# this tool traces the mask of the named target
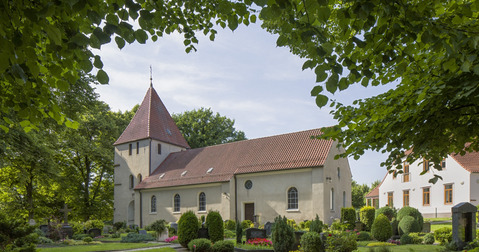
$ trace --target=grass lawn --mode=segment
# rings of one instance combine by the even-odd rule
[[[101,243],[103,244],[89,245],[66,246],[62,246],[47,248],[39,248],[38,251],[43,252],[58,252],[63,251],[76,252],[99,251],[122,250],[138,248],[153,247],[157,246],[160,244],[150,243]],[[166,252],[172,250],[147,250],[150,251],[162,251]]]
[[[424,222],[429,221],[429,222],[440,221],[452,221],[452,217],[445,217],[443,218],[426,218],[425,217]]]
[[[394,252],[397,251],[405,251],[410,252],[408,251],[420,252],[439,251],[442,247],[438,245],[399,245],[397,246],[387,246],[387,248]],[[355,251],[364,252],[368,252],[370,247],[359,247],[358,245],[358,250]],[[376,248],[378,247],[373,247]]]
[[[452,228],[452,224],[450,223],[446,224],[437,224],[431,225],[431,232],[434,233],[434,231],[440,228],[444,227],[448,227]]]

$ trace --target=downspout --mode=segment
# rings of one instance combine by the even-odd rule
[[[235,189],[235,221],[238,222],[237,206],[237,180],[236,175],[234,175]]]
[[[142,228],[142,222],[143,224],[142,219],[142,194],[141,190],[139,190],[139,194],[140,200],[139,205],[140,203],[140,228]]]

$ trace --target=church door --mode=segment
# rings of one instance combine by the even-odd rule
[[[136,224],[134,222],[135,211],[134,206],[134,201],[131,201],[128,207],[128,219],[127,224],[128,226]]]
[[[244,207],[245,209],[245,213],[244,219],[247,220],[252,220],[250,221],[254,222],[254,203],[245,203]]]

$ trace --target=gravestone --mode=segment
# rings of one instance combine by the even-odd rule
[[[93,228],[88,230],[88,234],[93,237],[96,237],[101,236],[101,229],[97,228]]]
[[[295,246],[296,248],[300,246],[300,242],[302,235],[306,232],[302,231],[294,231],[295,237]]]
[[[264,228],[266,231],[266,235],[269,236],[271,235],[272,231],[272,225],[273,225],[272,223],[268,221],[268,222],[265,223]]]
[[[29,221],[29,225],[31,226],[35,226],[36,224],[35,220],[34,219],[30,219]]]
[[[452,239],[456,244],[457,247],[462,250],[465,245],[470,242],[473,241],[476,235],[476,217],[477,207],[468,202],[462,202],[452,207]]]
[[[198,234],[198,238],[204,238],[209,239],[208,229],[206,228],[202,228],[204,227],[200,228],[199,227]]]
[[[176,231],[177,233],[178,229],[178,224],[175,222],[170,222],[170,224],[169,224],[172,229],[173,227]]]
[[[147,235],[147,231],[145,230],[139,230],[139,234],[146,235]]]
[[[68,207],[66,203],[64,204],[64,208],[59,211],[64,213],[64,217],[61,231],[62,237],[63,239],[68,237],[71,238],[72,238],[73,234],[73,229],[68,223],[68,213],[73,209],[68,209]]]
[[[44,234],[44,236],[48,237],[49,234],[48,229],[48,225],[40,225],[39,228]]]
[[[267,238],[266,231],[265,229],[251,228],[249,228],[245,230],[246,240],[247,241],[251,239],[258,238]]]

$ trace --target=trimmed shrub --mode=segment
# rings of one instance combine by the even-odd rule
[[[206,226],[208,230],[209,239],[214,243],[217,241],[224,240],[224,235],[223,220],[219,212],[217,211],[210,211],[207,216],[206,219]]]
[[[233,220],[227,220],[225,223],[225,229],[234,231],[236,226],[236,222]]]
[[[287,252],[293,249],[295,242],[295,238],[294,231],[292,227],[288,225],[286,217],[283,217],[279,216],[275,218],[275,223],[272,229],[272,239],[274,250],[277,252]]]
[[[360,222],[363,223],[364,227],[366,231],[370,231],[375,218],[375,208],[373,207],[367,206],[360,208]]]
[[[170,237],[173,236],[177,235],[177,233],[176,229],[172,227],[168,227],[168,233]]]
[[[398,220],[394,217],[393,219],[392,217],[391,223],[390,221],[392,227],[393,233],[393,235],[399,235],[399,229],[398,231],[399,227],[398,229],[399,224]]]
[[[356,250],[357,248],[356,234],[352,232],[343,232],[338,234],[336,233],[331,234],[327,236],[326,243],[326,251],[329,252],[350,252]]]
[[[391,222],[392,218],[396,217],[396,213],[394,209],[390,207],[386,206],[384,207],[382,207],[376,210],[375,211],[375,216],[376,218],[381,214],[385,215]]]
[[[407,233],[405,234],[403,234],[400,239],[400,244],[402,245],[413,244],[413,238]]]
[[[374,243],[369,243],[368,242],[367,247],[375,247],[390,246],[396,246],[396,244],[385,242],[372,242]]]
[[[310,232],[315,232],[319,234],[322,232],[323,224],[324,223],[320,220],[318,215],[316,214],[315,220],[311,221],[309,229]]]
[[[238,221],[236,224],[236,243],[241,244],[242,242],[243,229],[241,224]]]
[[[84,225],[86,230],[92,229],[93,228],[97,228],[101,230],[103,230],[104,225],[103,221],[99,220],[88,220]]]
[[[379,214],[375,219],[371,228],[372,232],[371,232],[374,238],[379,241],[387,241],[392,235],[392,228],[389,220],[388,217],[383,214]]]
[[[423,235],[424,234],[420,233],[414,232],[416,233],[411,233],[407,234],[413,239],[413,244],[422,244],[423,242]]]
[[[367,241],[372,240],[371,234],[369,232],[365,231],[361,231],[357,233],[357,240],[360,241]]]
[[[198,239],[194,239],[189,242],[187,246],[190,251],[203,252],[209,252],[210,249],[212,244],[210,240],[204,238],[200,238]]]
[[[93,239],[92,237],[84,237],[82,240],[83,242],[90,243],[94,240]]]
[[[411,232],[421,232],[424,222],[422,214],[418,211],[418,209],[411,207],[407,206],[400,209],[397,214],[397,218],[400,223],[402,219],[407,216],[411,216],[412,217],[416,220],[417,224],[417,229],[414,231]]]
[[[411,216],[406,216],[402,218],[398,225],[399,235],[407,234],[409,233],[416,232],[420,232],[417,220],[413,217]]]
[[[434,231],[434,238],[442,245],[448,244],[451,240],[452,242],[452,228],[448,227],[442,227],[444,228],[440,228]]]
[[[126,221],[122,221],[124,222],[115,222],[113,225],[116,230],[123,229],[127,228],[126,227]]]
[[[323,251],[322,246],[322,242],[320,234],[315,232],[307,232],[301,236],[301,240],[300,241],[301,247],[304,252],[319,252]]]
[[[152,235],[148,234],[129,233],[128,232],[127,236],[122,237],[121,242],[124,243],[136,243],[148,241],[152,241],[156,240]]]
[[[186,248],[188,246],[189,242],[197,238],[198,236],[198,219],[195,214],[191,211],[186,211],[188,212],[183,213],[178,221],[178,240],[181,245]]]
[[[72,237],[73,240],[82,240],[86,237],[92,237],[88,234],[74,234]]]
[[[427,233],[424,237],[423,240],[424,244],[433,244],[435,240],[434,237],[435,236],[431,233]]]
[[[230,240],[225,240],[223,241],[219,241],[213,244],[210,249],[210,252],[233,252],[234,250],[234,242]]]
[[[161,219],[162,220],[157,220],[146,227],[144,228],[148,231],[155,231],[156,235],[157,236],[158,236],[162,233],[167,229],[167,223],[165,220]]]
[[[301,229],[309,229],[311,224],[311,221],[309,220],[305,220],[307,221],[300,222],[299,225]]]
[[[297,229],[297,225],[295,220],[293,219],[287,219],[287,224],[289,225],[295,230]]]
[[[252,223],[253,225],[252,221],[248,220],[245,220],[241,222],[241,226],[243,230],[244,230],[251,227]]]
[[[354,208],[352,207],[348,208],[341,208],[341,223],[345,224],[347,225],[347,229],[351,230],[354,229],[356,221],[356,213]]]
[[[79,222],[72,222],[70,223],[69,223],[73,230],[73,234],[75,235],[76,234],[84,234],[85,229],[85,225],[83,223]]]
[[[39,236],[38,239],[38,244],[50,244],[54,242],[52,240],[48,238],[43,236]]]
[[[236,235],[234,231],[229,230],[225,229],[227,230],[224,230],[224,238],[227,238],[232,239],[236,237]]]

